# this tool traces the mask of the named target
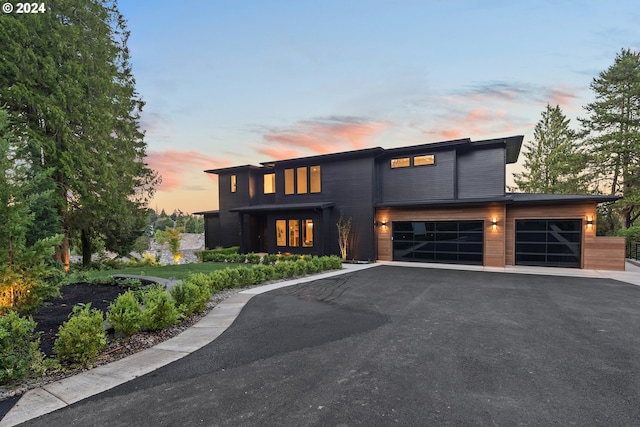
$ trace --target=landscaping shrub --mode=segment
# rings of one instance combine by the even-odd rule
[[[200,251],[196,253],[197,256],[200,262],[224,262],[226,258],[239,252],[239,246],[234,246],[227,248],[220,248]]]
[[[274,254],[267,254],[263,256],[262,260],[262,264],[267,265],[274,265],[278,259],[278,256]]]
[[[179,317],[179,313],[174,301],[168,293],[161,286],[153,286],[144,292],[142,297],[144,308],[142,316],[142,329],[151,331],[164,329],[177,323]]]
[[[246,255],[246,262],[250,264],[259,264],[261,260],[261,259],[260,255],[254,253],[250,253]]]
[[[255,276],[253,266],[247,267],[242,266],[237,269],[239,275],[239,279],[238,286],[246,286],[255,284],[260,283],[255,280]]]
[[[232,269],[224,268],[226,269],[216,271],[210,274],[212,281],[211,287],[214,292],[222,290],[230,287],[231,283],[231,278],[228,272]]]
[[[200,273],[193,273],[188,276],[187,281],[188,281],[197,286],[202,290],[207,292],[209,295],[209,297],[214,293],[216,289],[215,290],[214,278],[212,274]]]
[[[0,317],[0,384],[4,384],[19,380],[28,376],[31,367],[34,362],[41,359],[42,355],[39,351],[39,339],[38,335],[35,331],[36,323],[32,318],[23,318],[14,312],[11,312]]]
[[[256,283],[260,283],[274,279],[274,268],[270,265],[259,264],[253,266],[254,273],[255,275]]]
[[[127,291],[119,296],[109,307],[106,316],[107,322],[113,327],[116,332],[129,336],[140,330],[142,325],[142,309],[135,295],[132,291]]]
[[[186,317],[196,312],[204,311],[205,306],[211,295],[208,291],[208,287],[204,288],[201,288],[197,285],[187,280],[182,283],[172,288],[170,292],[175,302],[175,305],[182,316]]]
[[[96,357],[107,342],[107,337],[103,327],[104,316],[100,310],[90,308],[90,304],[80,304],[75,306],[67,321],[60,328],[54,346],[54,350],[60,360],[78,365],[87,366],[93,363]]]

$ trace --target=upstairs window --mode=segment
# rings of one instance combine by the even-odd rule
[[[428,155],[414,156],[414,166],[431,165],[435,164],[435,156],[432,154]]]
[[[320,166],[311,166],[310,171],[310,193],[321,193],[321,170]]]
[[[230,178],[230,189],[231,193],[235,193],[237,190],[237,176],[235,175],[231,175]]]
[[[295,193],[294,176],[294,169],[287,169],[283,172],[285,172],[285,193],[286,195],[290,195]]]
[[[268,174],[264,174],[264,194],[271,194],[275,193],[276,189],[275,173],[270,173]]]
[[[400,168],[409,167],[410,165],[410,157],[406,157],[404,158],[391,159],[391,160],[390,164],[391,168]]]
[[[301,168],[297,168],[297,194],[306,194],[307,192],[307,168],[305,167],[299,167]]]

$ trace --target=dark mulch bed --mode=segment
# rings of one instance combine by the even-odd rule
[[[91,307],[99,309],[106,313],[109,306],[119,295],[127,290],[125,287],[114,285],[106,285],[82,283],[63,286],[61,289],[61,296],[51,301],[50,304],[42,307],[33,315],[33,319],[37,322],[36,330],[42,332],[40,339],[40,348],[45,354],[49,356],[53,355],[53,347],[59,327],[67,320],[74,306],[79,303],[91,303]]]

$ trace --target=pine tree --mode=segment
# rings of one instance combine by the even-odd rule
[[[584,172],[587,157],[579,149],[574,132],[570,128],[570,120],[566,118],[559,106],[552,107],[548,104],[534,130],[534,140],[525,144],[524,163],[525,172],[514,174],[514,180],[519,191],[531,193],[560,193],[565,194],[586,192],[586,178]]]
[[[630,228],[640,215],[640,54],[623,48],[616,56],[614,64],[594,78],[590,86],[595,96],[595,101],[585,107],[589,117],[581,120],[587,136],[587,140],[593,159],[593,166],[599,189],[613,195],[619,195],[625,198],[617,203],[622,211],[624,226]],[[614,209],[610,206],[607,211],[605,219],[610,232],[617,228]]]
[[[49,169],[56,189],[55,206],[59,221],[66,238],[57,256],[67,262],[68,238],[79,238],[83,246],[84,261],[88,262],[93,240],[100,238],[118,251],[126,249],[145,228],[138,219],[158,182],[156,174],[145,165],[146,145],[139,127],[139,118],[143,103],[136,92],[127,45],[128,33],[124,19],[118,10],[116,1],[82,0],[48,1],[49,12],[40,14],[14,14],[3,16],[0,37],[3,42],[0,48],[0,105],[6,105],[18,127],[22,130],[32,156],[43,157],[44,169]]]
[[[2,223],[0,230],[0,313],[13,308],[19,307],[24,310],[31,305],[36,305],[49,294],[55,292],[55,287],[45,281],[55,274],[51,264],[54,246],[60,243],[60,236],[51,236],[29,243],[27,239],[28,232],[34,221],[34,213],[30,210],[34,200],[39,200],[47,204],[52,192],[39,192],[38,184],[47,178],[45,172],[34,172],[33,167],[29,160],[21,156],[23,143],[11,131],[6,111],[0,109],[0,216]]]

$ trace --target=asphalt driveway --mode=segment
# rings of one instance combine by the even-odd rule
[[[73,426],[312,425],[558,425],[640,425],[640,287],[611,280],[381,266],[254,296],[230,328],[214,342],[180,360],[133,381],[25,424],[36,426]]]

